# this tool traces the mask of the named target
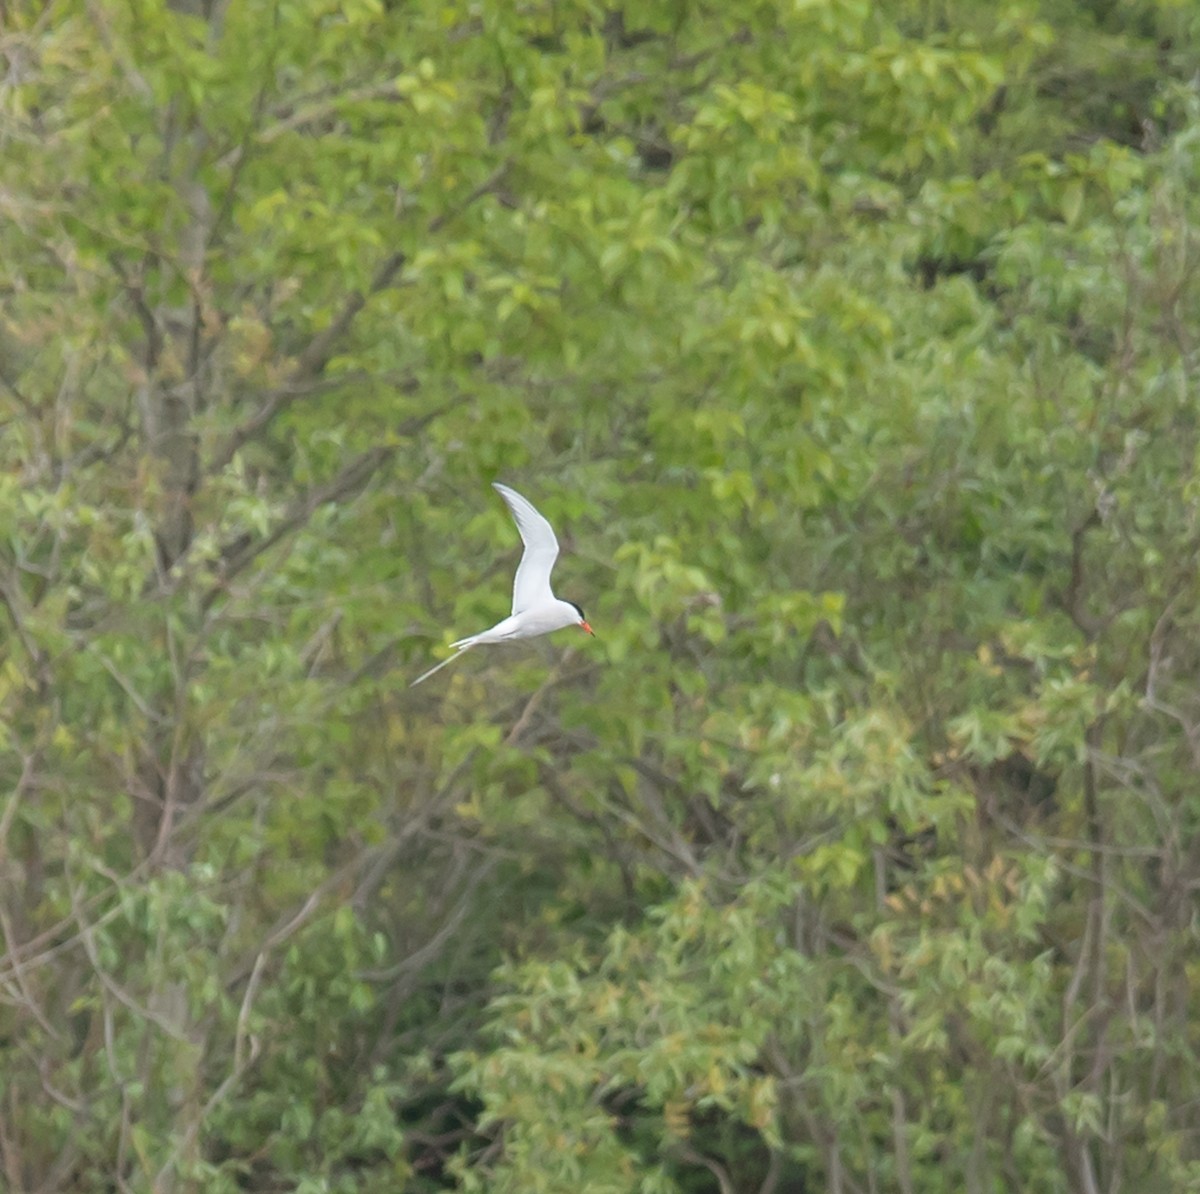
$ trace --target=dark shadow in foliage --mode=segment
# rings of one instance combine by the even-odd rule
[[[715,1108],[688,1116],[685,1135],[663,1149],[661,1136],[664,1117],[658,1109],[646,1109],[640,1088],[628,1086],[607,1093],[601,1100],[602,1107],[612,1117],[616,1136],[624,1146],[639,1157],[645,1170],[661,1161],[678,1189],[687,1194],[719,1194],[728,1189],[740,1191],[787,1191],[791,1194],[810,1194],[807,1168],[765,1145],[760,1132]]]

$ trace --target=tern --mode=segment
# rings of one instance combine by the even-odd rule
[[[559,545],[551,525],[527,499],[506,485],[492,483],[510,510],[524,545],[524,552],[514,577],[512,614],[490,628],[452,643],[457,652],[415,679],[409,687],[419,684],[477,645],[512,641],[539,636],[573,625],[594,636],[581,607],[574,603],[556,598],[551,588],[550,576],[559,551]]]

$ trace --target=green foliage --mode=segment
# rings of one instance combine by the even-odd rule
[[[1166,0],[645,5],[331,2],[121,4],[56,0],[6,11],[0,115],[0,713],[0,1167],[14,1190],[679,1191],[802,1189],[1178,1191],[1200,1184],[1194,895],[1197,873],[1197,366],[1200,121],[1193,8]],[[600,637],[473,654],[419,690],[405,687],[442,644],[503,614],[518,541],[488,482],[501,477],[525,490],[561,532],[560,591],[585,605]]]

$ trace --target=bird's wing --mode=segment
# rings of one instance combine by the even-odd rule
[[[550,576],[559,551],[559,546],[551,525],[533,506],[529,501],[510,488],[500,483],[492,484],[506,502],[518,527],[525,549],[514,578],[512,611],[514,615],[552,600],[553,596],[550,584]]]

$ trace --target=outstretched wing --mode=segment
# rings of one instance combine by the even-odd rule
[[[559,552],[559,545],[551,525],[533,506],[529,501],[512,489],[500,483],[492,484],[506,502],[518,527],[525,549],[514,579],[512,613],[515,615],[554,599],[550,583],[550,575]]]

